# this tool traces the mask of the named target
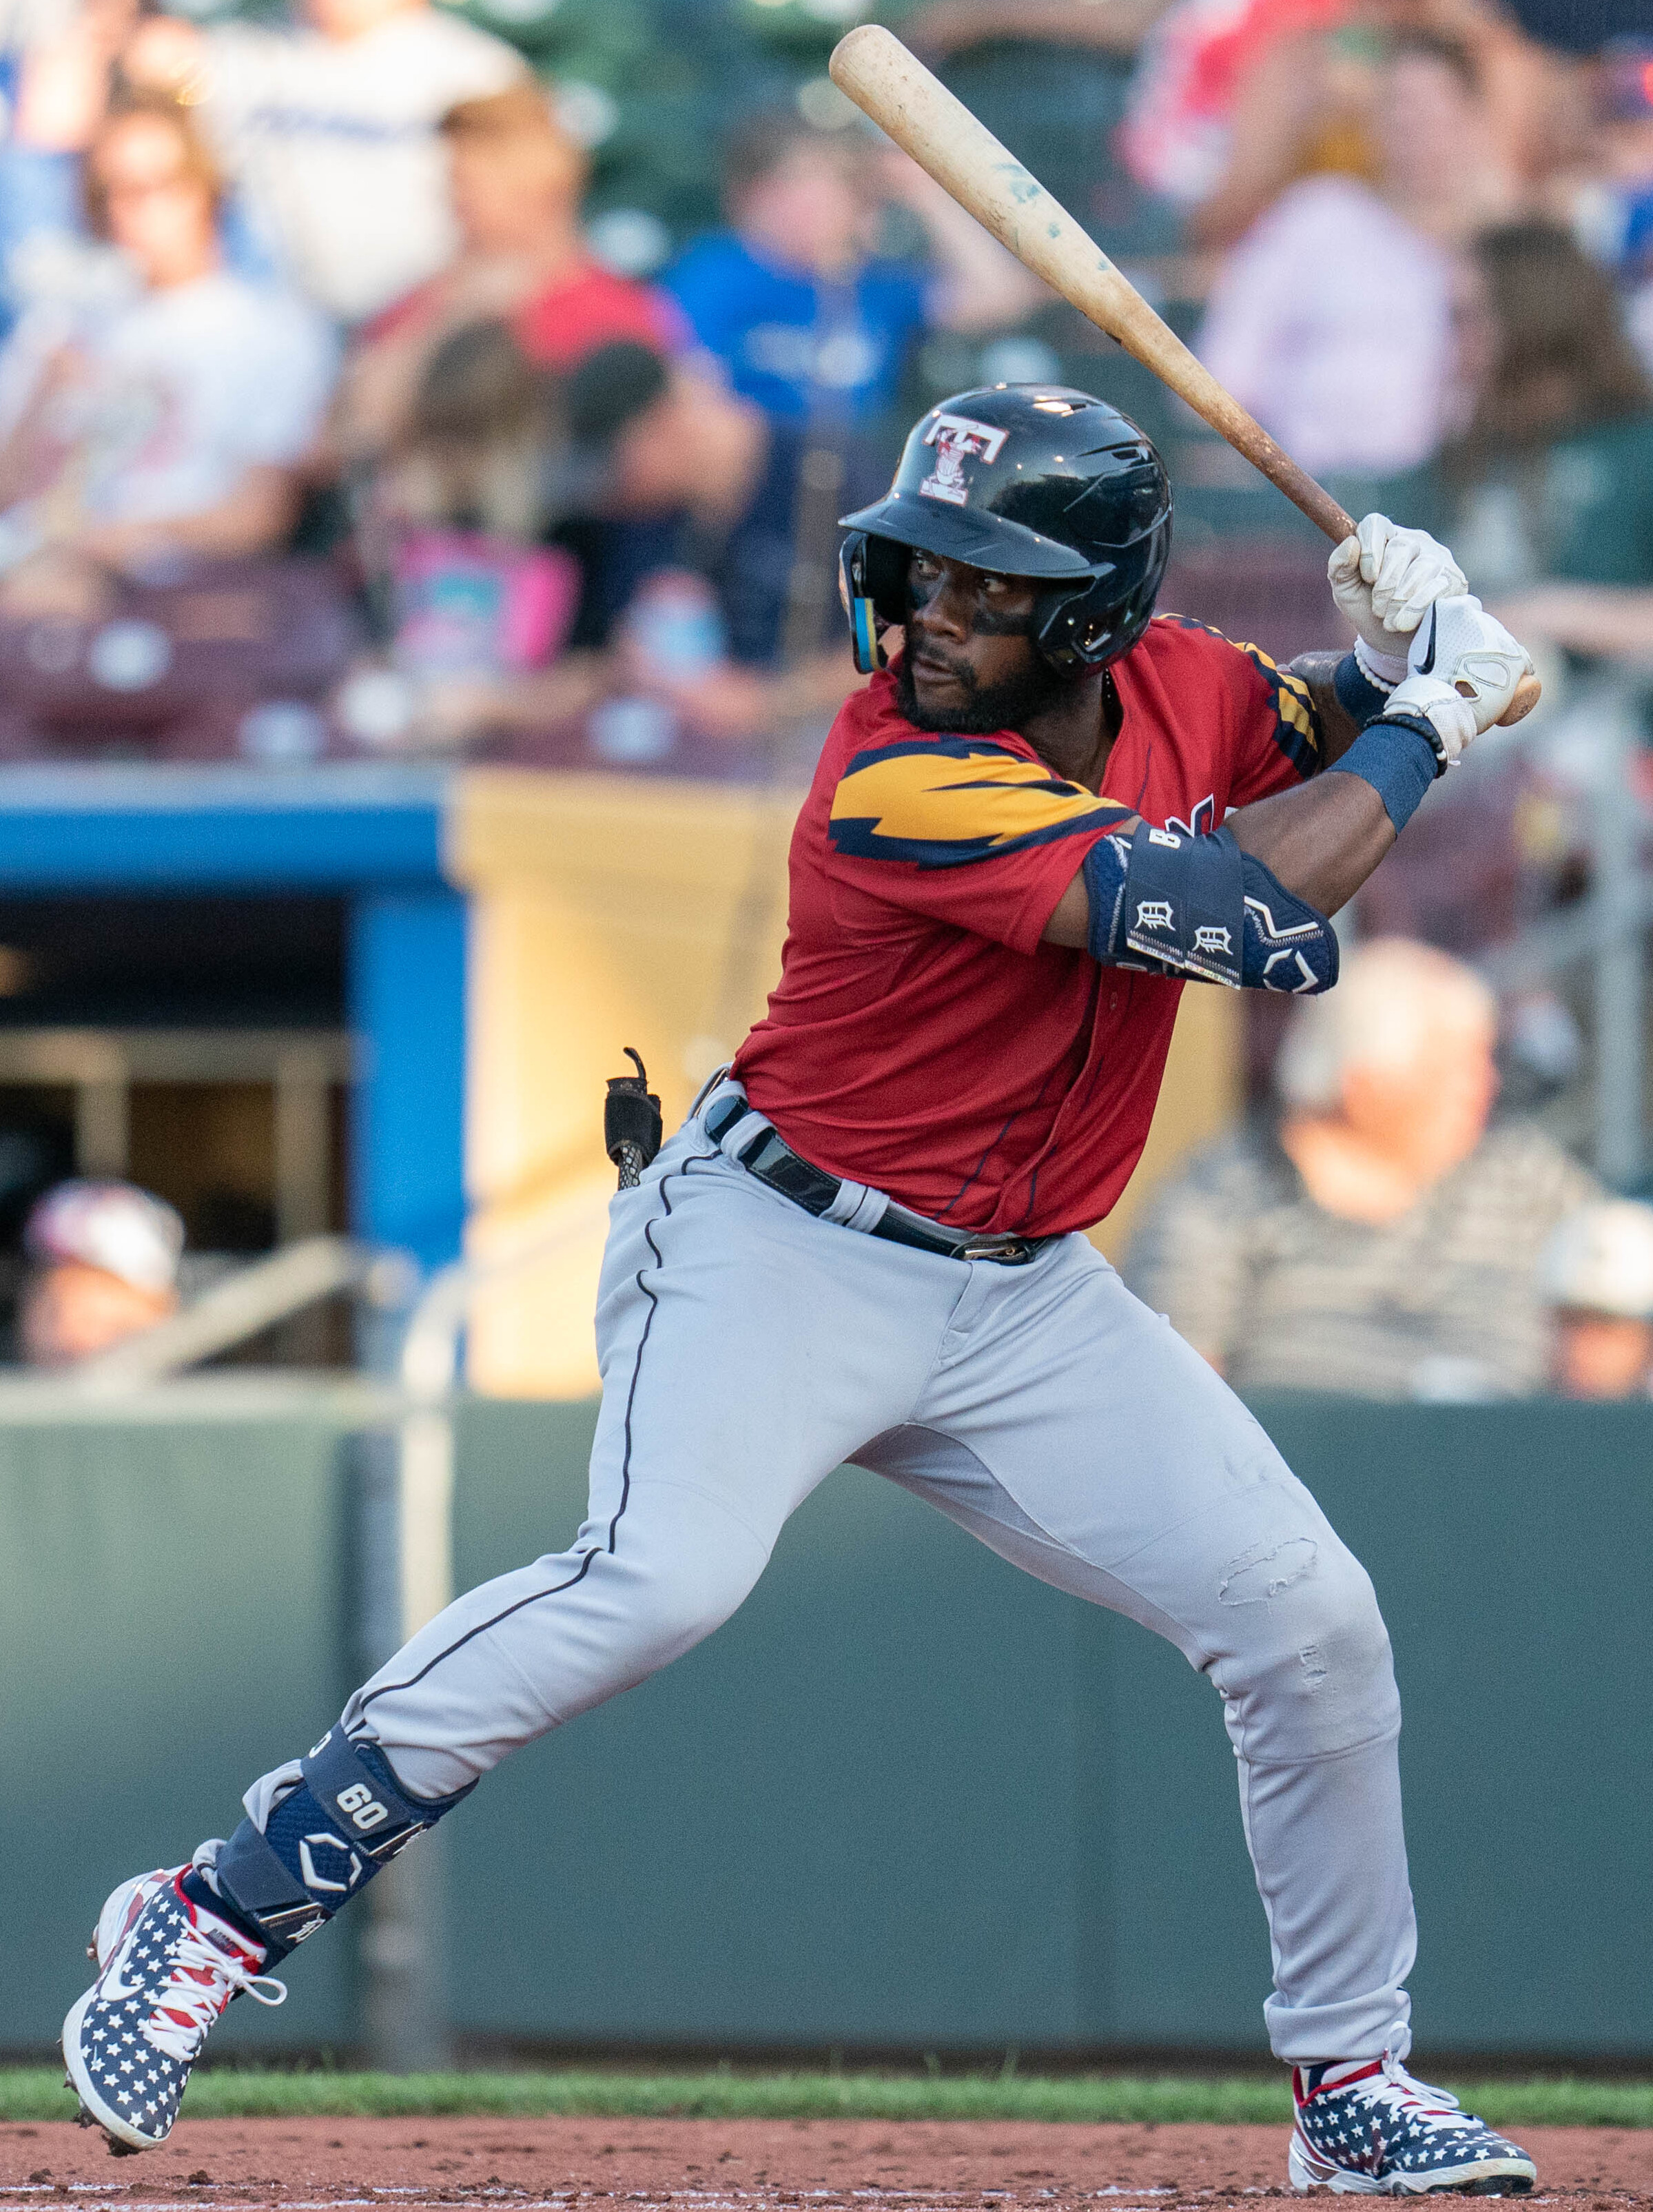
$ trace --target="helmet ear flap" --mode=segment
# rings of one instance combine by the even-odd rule
[[[1040,594],[1029,633],[1036,651],[1053,667],[1077,670],[1093,664],[1093,658],[1102,657],[1088,649],[1094,624],[1085,620],[1091,602],[1100,597],[1089,579]]]
[[[859,531],[848,534],[840,550],[839,592],[850,622],[855,668],[861,674],[871,674],[887,665],[880,635],[884,628],[903,623],[906,617],[906,575],[909,549],[896,541]]]
[[[872,536],[867,538],[866,570],[868,587],[879,623],[901,627],[908,617],[908,572],[913,551],[908,545],[889,538]]]
[[[847,536],[841,545],[839,558],[839,595],[850,624],[854,664],[858,674],[872,674],[885,664],[878,638],[875,613],[866,580],[866,533],[854,531]]]
[[[1139,544],[1129,547],[1121,559],[1102,561],[1090,578],[1041,593],[1030,631],[1036,648],[1052,666],[1073,670],[1106,665],[1136,645],[1150,622],[1170,550],[1169,514]]]

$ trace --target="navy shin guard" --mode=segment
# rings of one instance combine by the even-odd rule
[[[352,1742],[337,1725],[301,1762],[302,1780],[275,1806],[263,1833],[246,1818],[220,1851],[212,1870],[212,1881],[228,1905],[279,1954],[304,1940],[367,1885],[379,1870],[468,1794],[468,1789],[441,1800],[410,1800],[402,1792],[382,1752],[374,1744]]]

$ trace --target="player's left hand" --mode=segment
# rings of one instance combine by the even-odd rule
[[[1327,570],[1334,599],[1367,648],[1370,672],[1391,684],[1405,677],[1409,645],[1427,608],[1439,599],[1462,595],[1468,589],[1466,578],[1449,551],[1425,532],[1399,526],[1380,514],[1370,514],[1332,552]]]
[[[1412,641],[1409,674],[1390,692],[1386,714],[1414,715],[1428,725],[1441,769],[1455,765],[1473,739],[1495,726],[1510,707],[1522,680],[1534,672],[1526,648],[1472,595],[1443,596]]]

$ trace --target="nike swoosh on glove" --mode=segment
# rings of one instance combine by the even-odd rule
[[[1522,678],[1534,672],[1531,658],[1504,626],[1486,612],[1476,596],[1466,594],[1437,599],[1413,637],[1407,676],[1391,691],[1383,719],[1403,715],[1427,725],[1442,765],[1454,766],[1474,738],[1496,724],[1509,707]]]
[[[1363,518],[1355,532],[1334,548],[1328,560],[1328,576],[1335,602],[1358,634],[1357,658],[1365,675],[1383,689],[1405,678],[1411,641],[1429,607],[1440,599],[1465,593],[1467,578],[1447,548],[1425,532],[1400,526],[1376,512]]]

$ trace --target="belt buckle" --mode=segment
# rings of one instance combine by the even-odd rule
[[[1017,1238],[1005,1239],[1000,1238],[983,1243],[968,1243],[959,1248],[957,1256],[967,1261],[983,1260],[1006,1264],[1022,1264],[1031,1257],[1033,1248],[1028,1240]]]

